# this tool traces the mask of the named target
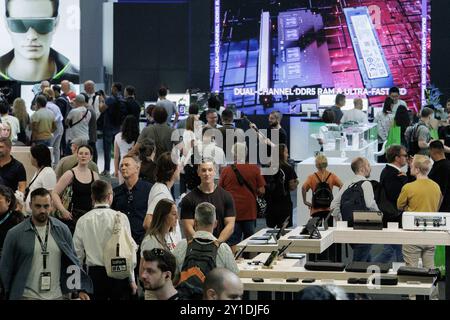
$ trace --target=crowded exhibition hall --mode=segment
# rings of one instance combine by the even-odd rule
[[[188,301],[209,300],[241,300],[231,314],[264,318],[276,314],[276,302],[295,303],[299,300],[352,300],[352,306],[363,300],[429,300],[450,300],[450,280],[446,276],[450,246],[450,80],[449,1],[434,0],[61,0],[0,0],[0,227],[0,300],[63,300],[106,301],[183,300],[166,317],[198,315],[201,311]],[[227,310],[211,309],[208,317],[216,318]]]

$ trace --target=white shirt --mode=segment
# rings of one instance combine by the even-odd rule
[[[151,236],[147,234],[144,238],[141,244],[141,249],[140,253],[142,258],[143,256],[143,251],[147,250],[151,250],[155,248],[159,248],[162,249],[167,250],[167,248],[162,245],[156,238],[153,234]],[[171,252],[175,249],[176,245],[177,244],[171,240],[174,240],[169,237],[170,242],[166,241],[167,245],[168,248]]]
[[[73,124],[79,121],[87,113],[86,117],[79,123],[72,127],[67,129],[66,137],[66,141],[70,141],[76,138],[81,138],[87,141],[89,140],[89,122],[91,117],[91,113],[87,109],[86,107],[79,107],[72,109],[69,113],[67,117],[67,124],[70,119]]]
[[[120,132],[115,135],[114,141],[118,146],[119,147],[120,159],[124,159],[123,158],[131,149],[134,146],[135,142],[133,142],[130,144],[126,142],[126,141],[122,139],[122,133]]]
[[[93,108],[95,112],[96,118],[97,120],[101,113],[99,109],[100,100],[100,96],[98,95],[95,97],[95,94],[95,93],[93,94],[88,94],[89,100],[88,99],[88,104],[93,107]],[[95,99],[94,103],[92,105],[92,101],[94,97],[96,98]]]
[[[355,109],[350,109],[352,110],[347,110],[343,112],[344,114],[341,120],[341,123],[352,121],[359,123],[368,123],[368,119],[366,114],[361,110]]]
[[[50,191],[53,190],[57,182],[56,175],[54,171],[51,167],[44,167],[41,172],[37,171],[33,176],[31,180],[33,183],[29,187],[29,192],[27,196],[26,203],[26,210],[27,214],[31,214],[30,200],[31,194],[33,191],[39,188],[44,188]],[[39,172],[39,174],[36,178],[36,176]]]
[[[61,266],[61,252],[49,229],[48,237],[47,250],[49,254],[46,259],[47,268],[44,271],[43,264],[42,248],[36,235],[31,269],[26,282],[23,297],[27,299],[48,300],[57,300],[62,299],[63,294],[62,294],[60,282]],[[39,288],[40,284],[40,276],[42,272],[51,272],[51,291],[40,292]],[[36,226],[39,236],[44,243],[45,237],[46,226]]]
[[[198,143],[198,148],[200,155],[204,158],[210,158],[214,159],[215,164],[221,166],[223,166],[227,164],[226,159],[225,153],[224,153],[223,149],[216,145],[214,142],[206,144],[201,142]],[[219,170],[216,170],[216,174],[215,179],[219,179],[220,175],[220,174]]]
[[[1,116],[1,122],[6,122],[10,125],[11,129],[11,140],[13,141],[17,141],[18,137],[18,133],[20,133],[20,124],[19,120],[15,117],[10,115],[3,115],[5,116]]]
[[[148,202],[148,206],[147,215],[152,215],[158,202],[163,199],[168,199],[174,201],[173,197],[170,191],[166,185],[162,183],[156,182],[152,187],[149,195]],[[172,242],[177,243],[182,239],[181,230],[178,221],[175,230],[166,237],[166,243]]]
[[[117,213],[119,213],[122,225],[131,239],[131,231],[129,221],[126,215],[120,212],[110,209],[108,205],[104,204],[97,204],[93,209],[81,217],[77,222],[75,231],[73,237],[75,251],[82,264],[85,258],[86,260],[86,266],[104,266],[103,253],[104,255],[104,247],[111,237],[115,222],[115,217]],[[134,273],[131,269],[131,278],[134,279]],[[136,259],[133,259],[133,265],[136,266]],[[133,241],[136,249],[138,247]],[[98,208],[100,206],[103,208]]]

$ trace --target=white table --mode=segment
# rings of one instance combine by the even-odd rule
[[[343,290],[348,293],[385,294],[412,294],[417,295],[430,296],[434,288],[432,279],[425,279],[420,283],[409,284],[400,276],[398,276],[399,281],[397,285],[390,286],[386,285],[379,286],[375,286],[364,284],[347,284],[348,278],[369,278],[369,273],[319,271],[311,271],[304,268],[305,259],[296,260],[294,259],[284,259],[275,262],[272,269],[264,269],[261,265],[257,266],[247,264],[250,260],[243,260],[239,261],[238,266],[240,271],[239,275],[244,285],[244,290],[255,291],[284,292],[297,292],[309,286],[320,285],[318,286],[334,285],[339,287]],[[263,253],[251,260],[265,261],[269,254]],[[301,280],[307,278],[313,278],[317,280],[312,283],[302,283]],[[299,278],[299,282],[285,282],[289,278]],[[392,269],[386,275],[397,276],[396,270]],[[265,282],[254,282],[251,278],[263,278]]]

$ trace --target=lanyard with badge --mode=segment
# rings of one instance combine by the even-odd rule
[[[41,248],[41,252],[43,259],[43,272],[41,272],[39,279],[39,288],[40,292],[43,292],[50,291],[51,287],[51,272],[46,272],[47,266],[47,257],[49,256],[49,252],[47,250],[48,241],[49,225],[50,221],[48,220],[47,222],[45,234],[45,242],[43,242],[33,222],[31,221],[32,228],[35,233],[35,234],[39,241]]]

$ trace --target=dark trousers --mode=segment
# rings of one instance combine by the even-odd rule
[[[115,135],[120,131],[117,129],[104,129],[103,132],[103,139],[104,159],[104,171],[110,172],[111,153]]]
[[[121,280],[111,278],[107,276],[106,269],[103,267],[97,266],[92,267],[88,267],[88,274],[92,281],[94,290],[91,300],[130,300],[131,290],[129,280],[128,278]]]

